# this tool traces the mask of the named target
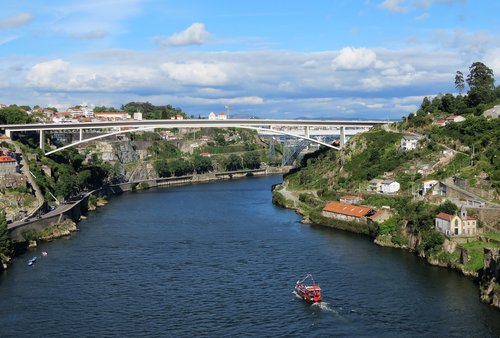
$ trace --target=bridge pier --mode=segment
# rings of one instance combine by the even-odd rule
[[[44,136],[44,132],[43,130],[39,130],[39,147],[44,153],[45,151],[45,145]]]
[[[340,126],[340,148],[343,148],[345,144],[345,126]]]
[[[80,128],[79,131],[79,141],[83,141],[83,128]]]
[[[309,127],[310,126],[306,126],[304,127],[305,137],[310,138]]]

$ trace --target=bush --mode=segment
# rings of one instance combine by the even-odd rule
[[[422,249],[426,252],[430,252],[437,251],[444,242],[445,239],[443,234],[440,233],[434,230],[426,230],[428,231],[423,231],[421,232],[422,238],[421,236],[422,240],[419,245],[419,249]]]
[[[377,230],[378,234],[384,235],[387,234],[391,234],[395,232],[397,230],[400,218],[398,217],[400,216],[394,216],[389,219],[383,222],[378,224],[378,228]]]

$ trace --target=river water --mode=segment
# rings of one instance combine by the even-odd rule
[[[363,337],[494,337],[500,335],[500,312],[480,303],[477,284],[452,271],[427,265],[414,255],[400,250],[377,247],[367,237],[300,224],[300,217],[293,212],[275,207],[271,202],[271,185],[282,181],[279,175],[125,194],[114,198],[79,224],[80,231],[69,238],[46,243],[17,259],[11,268],[0,276],[0,337],[305,337]],[[310,305],[297,298],[292,292],[295,281],[311,272],[322,287],[324,302],[320,305]],[[34,255],[38,255],[38,261],[30,268],[26,262]],[[42,257],[42,250],[49,254]]]

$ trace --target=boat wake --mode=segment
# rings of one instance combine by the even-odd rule
[[[311,308],[316,309],[318,309],[322,311],[327,312],[333,313],[337,315],[339,314],[333,307],[333,306],[326,302],[322,301],[323,302],[319,302],[310,304]],[[292,294],[294,294],[298,299],[302,299],[302,298],[297,292],[293,291],[292,290]]]
[[[311,304],[312,307],[320,309],[322,311],[338,314],[338,313],[329,303],[325,302],[321,302],[317,303]]]

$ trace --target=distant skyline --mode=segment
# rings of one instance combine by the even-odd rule
[[[250,1],[202,0],[86,0],[0,1],[0,103],[51,106],[62,109],[79,104],[119,107],[131,101],[151,102],[156,105],[169,104],[195,116],[224,111],[230,106],[232,115],[255,115],[261,118],[334,118],[397,119],[418,109],[423,97],[455,91],[454,78],[457,69],[466,75],[472,62],[481,61],[493,70],[498,82],[500,74],[500,0],[320,0],[310,1],[254,0]]]

